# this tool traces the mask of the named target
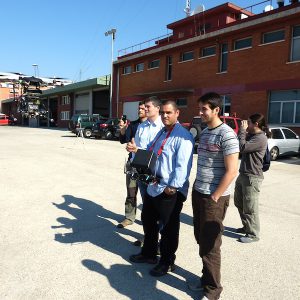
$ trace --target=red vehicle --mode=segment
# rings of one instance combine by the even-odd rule
[[[204,123],[202,121],[200,116],[195,116],[190,124],[189,129],[195,140],[195,147],[197,147],[199,139],[199,136],[202,130],[208,126]],[[220,118],[223,122],[224,123],[231,127],[235,132],[237,134],[241,126],[241,123],[242,119],[236,117],[228,116],[220,116]]]
[[[4,114],[0,114],[0,125],[8,125],[9,123],[9,117],[8,116]]]

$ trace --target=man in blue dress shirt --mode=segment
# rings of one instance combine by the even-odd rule
[[[161,115],[162,121],[165,126],[157,135],[154,140],[148,145],[148,149],[153,151],[158,156],[156,164],[155,173],[159,181],[148,185],[144,201],[142,213],[142,221],[145,235],[144,242],[141,253],[130,257],[131,261],[137,263],[144,263],[157,264],[157,259],[158,234],[161,233],[160,250],[161,255],[159,263],[149,272],[153,276],[162,276],[175,269],[175,253],[178,247],[179,238],[180,214],[183,204],[187,196],[189,183],[188,180],[192,166],[193,144],[193,137],[183,126],[178,123],[179,110],[175,102],[167,99],[163,104],[161,108]]]
[[[137,129],[134,139],[127,143],[126,149],[132,154],[131,161],[133,160],[135,153],[138,149],[147,149],[148,144],[151,143],[157,134],[164,126],[161,120],[160,114],[159,114],[161,102],[157,96],[151,96],[145,100],[145,113],[147,120],[140,124]],[[144,182],[138,181],[138,185],[143,202],[145,197],[147,186]],[[134,243],[135,246],[141,246],[143,242],[142,240],[136,240]]]

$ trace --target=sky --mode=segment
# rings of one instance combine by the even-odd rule
[[[112,28],[116,28],[116,38],[114,44],[114,59],[119,55],[117,51],[172,32],[167,30],[166,25],[185,17],[184,11],[186,0],[111,0],[107,1],[95,0],[15,0],[13,1],[1,1],[0,9],[1,29],[0,56],[0,72],[17,72],[29,75],[37,75],[41,77],[61,77],[76,81],[84,80],[110,74],[111,66],[111,37],[103,34]],[[206,10],[226,2],[227,1],[203,0],[191,0],[191,10],[202,4]],[[233,3],[243,8],[263,0],[234,0]],[[33,64],[39,65],[34,68]]]

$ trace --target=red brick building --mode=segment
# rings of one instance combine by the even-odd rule
[[[123,112],[134,118],[137,102],[151,95],[156,95],[162,99],[175,99],[180,107],[182,122],[189,122],[197,112],[197,100],[200,95],[209,91],[219,92],[223,96],[224,104],[224,111],[246,119],[251,113],[260,112],[266,115],[270,124],[281,124],[289,127],[300,133],[300,3],[291,4],[265,12],[256,15],[231,3],[227,3],[208,10],[204,11],[167,25],[173,32],[166,38],[157,40],[155,46],[120,56],[114,63],[114,85],[113,92],[114,114],[120,116]]]

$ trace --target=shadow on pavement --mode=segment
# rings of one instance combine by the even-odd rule
[[[98,262],[93,260],[86,259],[81,262],[86,268],[107,278],[112,288],[113,288],[121,294],[126,296],[130,299],[134,300],[151,299],[176,300],[177,298],[156,287],[157,281],[162,282],[167,285],[187,293],[191,299],[199,299],[200,294],[188,290],[185,280],[179,278],[170,273],[162,277],[156,278],[149,275],[149,270],[154,266],[143,264],[126,265],[118,264],[111,265],[108,269]],[[197,278],[195,275],[177,266],[177,267],[174,273],[185,278],[189,278],[193,277],[193,279]]]
[[[125,259],[129,256],[128,250],[124,252],[119,250],[125,249],[134,248],[127,239],[124,238],[119,234],[132,236],[136,239],[141,239],[141,234],[132,231],[125,228],[120,230],[115,225],[112,220],[121,220],[123,216],[110,211],[99,205],[89,200],[79,198],[69,195],[63,195],[64,202],[60,204],[53,203],[56,207],[69,213],[73,218],[58,217],[57,220],[62,225],[55,226],[51,226],[51,228],[62,228],[71,229],[72,232],[63,234],[59,233],[55,234],[55,241],[63,243],[71,243],[69,244],[78,243],[89,242],[102,248],[112,253],[119,255]]]
[[[223,235],[231,238],[237,239],[241,237],[242,236],[244,235],[242,234],[243,235],[236,233],[236,228],[229,227],[225,226],[224,229]]]
[[[289,156],[284,157],[280,157],[275,161],[278,162],[288,164],[300,165],[300,153],[297,158],[297,156],[293,156],[287,157]],[[271,165],[270,169],[272,167],[272,163],[271,161]]]
[[[197,278],[196,275],[177,266],[175,273],[183,278],[179,278],[171,273],[158,279],[150,276],[148,271],[154,266],[143,264],[136,264],[132,265],[129,260],[130,254],[140,253],[140,248],[133,246],[123,235],[130,235],[140,240],[141,235],[126,228],[118,229],[112,220],[121,220],[123,216],[110,211],[104,208],[104,207],[89,200],[75,197],[71,195],[63,195],[64,202],[60,204],[53,203],[57,208],[65,211],[73,217],[68,218],[64,217],[56,218],[60,225],[50,226],[54,229],[60,228],[69,229],[72,231],[64,234],[55,234],[55,241],[68,244],[89,242],[107,251],[123,258],[128,264],[116,264],[112,265],[107,269],[99,262],[92,260],[86,259],[82,261],[83,265],[90,270],[107,277],[112,287],[121,294],[135,300],[142,299],[149,299],[149,293],[151,293],[151,299],[161,299],[172,300],[177,298],[155,287],[158,280],[183,292],[189,294],[192,299],[197,299],[198,295],[188,290],[186,283],[185,278]]]

